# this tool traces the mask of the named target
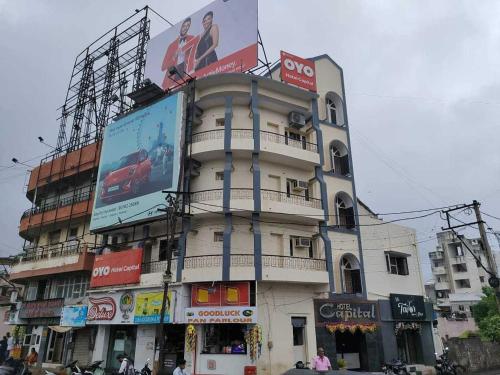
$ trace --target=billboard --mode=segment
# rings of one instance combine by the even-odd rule
[[[152,292],[144,292],[136,293],[136,303],[135,308],[134,323],[139,324],[156,324],[160,323],[161,310],[162,306],[164,291],[154,291]],[[173,291],[169,291],[164,317],[164,323],[170,323],[173,319]]]
[[[194,307],[219,306],[250,306],[250,286],[249,282],[232,282],[230,283],[211,283],[193,284],[191,288],[191,306]]]
[[[124,117],[108,125],[105,129],[98,173],[98,177],[90,228],[94,230],[124,223],[129,223],[154,217],[161,213],[157,211],[165,197],[161,190],[178,190],[182,133],[182,115],[183,95],[178,93]]]
[[[133,324],[134,298],[134,294],[128,290],[124,292],[93,294],[89,297],[89,303],[87,315],[87,324]]]
[[[88,307],[87,305],[73,305],[69,306],[64,306],[62,310],[61,318],[60,322],[60,326],[65,327],[84,327],[86,324],[87,315]]]
[[[185,309],[185,323],[190,324],[217,324],[234,323],[253,324],[257,323],[257,311],[256,307],[244,306],[234,306],[230,307],[207,307],[203,308],[195,307]]]
[[[425,305],[423,296],[413,295],[394,294],[390,294],[390,300],[393,320],[400,320],[421,321],[426,320],[426,316]]]
[[[90,288],[98,287],[139,283],[140,281],[142,258],[143,249],[133,249],[131,250],[117,252],[96,256],[94,262],[90,284]]]
[[[187,74],[198,77],[221,73],[244,72],[256,66],[258,53],[257,40],[257,0],[216,0],[200,10],[153,38],[148,43],[145,77],[164,89],[168,89],[182,83]],[[171,67],[176,67],[174,72]]]
[[[304,59],[281,50],[280,56],[281,66],[281,77],[282,81],[314,92],[317,92],[315,65],[314,61]]]

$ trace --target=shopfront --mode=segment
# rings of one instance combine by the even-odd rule
[[[423,296],[413,295],[391,294],[389,300],[380,300],[382,333],[384,338],[384,352],[386,360],[394,358],[399,358],[409,364],[413,364],[432,365],[434,361],[434,349],[432,325],[432,304],[424,302]]]
[[[317,346],[323,348],[335,368],[338,360],[342,360],[348,369],[358,370],[373,371],[380,369],[381,363],[381,348],[379,330],[379,310],[377,301],[355,300],[314,300]]]
[[[186,337],[186,356],[191,372],[203,374],[209,373],[229,375],[243,373],[246,366],[252,366],[258,355],[259,331],[257,324],[257,311],[255,306],[250,305],[250,282],[235,282],[233,283],[193,284],[191,290],[191,307],[185,309]]]

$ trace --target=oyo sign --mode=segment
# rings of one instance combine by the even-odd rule
[[[121,251],[98,256],[95,257],[90,284],[91,287],[97,287],[130,284],[135,284],[140,282],[141,267],[142,259],[142,249],[132,249],[134,250]]]
[[[281,51],[281,77],[282,81],[315,92],[317,91],[315,65],[314,61],[307,60],[283,51]]]

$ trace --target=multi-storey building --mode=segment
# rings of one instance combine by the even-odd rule
[[[432,273],[434,278],[434,287],[437,307],[444,313],[453,314],[460,316],[471,316],[470,306],[479,301],[481,297],[483,287],[488,286],[488,273],[482,268],[481,263],[487,267],[486,254],[481,243],[481,239],[468,239],[461,234],[459,238],[449,231],[437,233],[438,245],[435,251],[429,253],[429,257],[431,264]],[[464,246],[463,242],[466,242],[468,248],[472,250],[473,254]]]

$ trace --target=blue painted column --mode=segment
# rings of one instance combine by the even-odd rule
[[[324,213],[324,220],[319,222],[319,233],[324,245],[326,262],[329,280],[329,289],[330,293],[335,293],[334,275],[334,271],[332,255],[332,246],[328,234],[328,225],[329,213],[327,188],[323,176],[324,156],[322,132],[319,123],[318,104],[317,97],[312,100],[312,126],[316,133],[317,145],[320,158],[320,165],[315,167],[315,177],[318,181],[320,185],[320,190],[322,206]]]
[[[258,104],[258,82],[253,79],[251,89],[251,109],[253,117],[253,132],[254,148],[252,154],[253,192],[254,209],[252,215],[252,222],[254,238],[254,256],[255,278],[256,281],[262,281],[262,236],[260,226],[261,200],[261,174],[259,161],[260,149],[260,114]]]
[[[231,250],[232,218],[231,207],[231,176],[233,164],[233,158],[231,145],[232,133],[232,105],[233,97],[227,96],[225,103],[224,136],[224,143],[225,161],[224,170],[223,193],[223,210],[225,222],[223,237],[222,281],[230,281]]]

